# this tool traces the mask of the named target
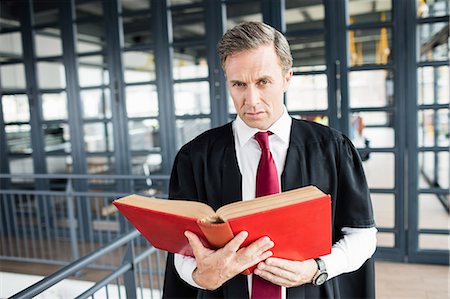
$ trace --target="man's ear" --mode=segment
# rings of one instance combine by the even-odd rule
[[[284,74],[284,81],[283,86],[284,84],[283,89],[285,93],[288,89],[290,85],[291,80],[293,75],[293,73],[292,69],[288,69],[290,70],[288,71]]]

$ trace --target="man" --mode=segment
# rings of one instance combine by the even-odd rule
[[[283,104],[283,97],[292,77],[292,59],[288,43],[281,33],[264,23],[248,22],[239,25],[228,31],[219,43],[218,50],[226,77],[227,84],[237,112],[236,121],[205,132],[181,148],[175,160],[170,182],[169,197],[173,199],[195,199],[207,203],[215,209],[233,201],[250,200],[258,193],[258,177],[264,177],[259,168],[264,155],[268,156],[275,169],[278,192],[313,184],[332,197],[332,224],[333,246],[331,254],[306,261],[291,261],[273,257],[270,249],[275,244],[267,237],[263,237],[246,247],[238,249],[248,235],[243,231],[224,247],[216,251],[204,247],[197,236],[189,231],[185,233],[194,251],[195,258],[169,254],[164,287],[163,298],[374,298],[373,262],[370,258],[376,248],[376,237],[369,192],[358,154],[348,139],[337,131],[315,123],[291,119]],[[263,154],[260,135],[265,136],[271,154]],[[258,265],[253,275],[246,276],[239,273],[254,264]],[[269,289],[275,293],[255,294]]]

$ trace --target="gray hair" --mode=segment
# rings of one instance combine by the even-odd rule
[[[281,67],[282,67],[283,73],[287,73],[292,67],[292,63],[293,59],[291,53],[288,42],[284,36],[278,31],[272,27],[261,22],[244,22],[227,31],[219,42],[217,47],[217,51],[221,61],[222,67],[223,69],[228,56],[247,50],[255,49],[267,45],[273,45]]]

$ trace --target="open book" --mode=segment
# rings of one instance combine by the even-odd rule
[[[245,230],[250,234],[242,246],[246,246],[261,237],[269,236],[275,245],[271,250],[274,257],[300,261],[325,255],[331,252],[331,198],[313,185],[251,200],[237,202],[226,205],[215,211],[209,206],[203,203],[185,200],[171,200],[152,198],[136,195],[131,195],[112,202],[119,210],[141,233],[154,247],[171,252],[190,256],[194,253],[183,233],[188,230],[198,235],[205,246],[214,249],[221,248],[226,244],[238,233]]]

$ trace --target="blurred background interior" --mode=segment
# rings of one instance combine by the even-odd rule
[[[449,265],[449,0],[248,0],[63,0],[0,0],[0,271],[17,272],[46,276],[63,266],[70,267],[73,278],[95,281],[104,293],[112,283],[116,292],[132,296],[134,287],[137,296],[159,295],[165,255],[142,241],[111,205],[112,200],[131,193],[166,197],[172,161],[178,149],[201,132],[229,121],[235,117],[216,53],[216,44],[226,29],[244,21],[265,21],[281,31],[288,37],[294,59],[294,76],[284,103],[292,117],[311,120],[339,129],[351,138],[360,153],[369,183],[379,235],[376,258],[381,261]],[[93,259],[89,264],[77,269],[72,263],[87,255]],[[111,251],[98,254],[107,245]]]

